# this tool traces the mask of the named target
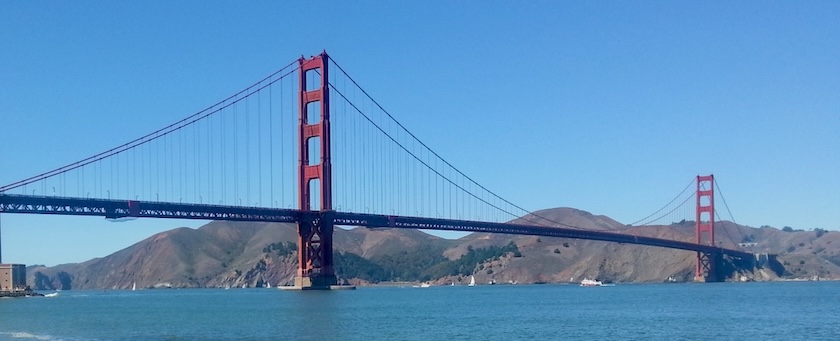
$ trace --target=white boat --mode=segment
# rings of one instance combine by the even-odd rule
[[[475,279],[473,275],[471,275],[471,279],[468,285],[468,286],[473,287],[471,286],[475,286]]]
[[[136,282],[134,282],[131,290],[134,291],[136,290]]]
[[[59,295],[59,293],[55,292],[52,293],[46,294],[45,293],[44,297],[55,297]]]
[[[427,288],[431,286],[429,283],[423,283],[419,286],[422,288]]]
[[[591,286],[601,286],[603,285],[601,281],[586,279],[586,278],[581,281],[580,286],[588,287]]]
[[[272,288],[271,284],[269,283],[268,283],[266,284],[266,288],[270,288],[268,289]]]

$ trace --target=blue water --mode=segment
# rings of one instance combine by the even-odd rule
[[[840,282],[777,282],[773,283],[643,284],[588,288],[569,285],[445,287],[418,288],[404,287],[360,288],[354,291],[294,292],[271,289],[190,289],[115,291],[64,291],[52,298],[0,299],[0,340],[377,340],[558,340],[595,339],[648,340],[652,339],[799,340],[840,340]]]

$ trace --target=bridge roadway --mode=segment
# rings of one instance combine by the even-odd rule
[[[102,216],[109,219],[136,218],[161,218],[294,223],[318,213],[293,209],[248,207],[205,204],[188,204],[161,202],[41,196],[0,194],[0,213],[18,213],[93,216]],[[755,257],[752,253],[742,251],[686,242],[610,232],[530,225],[403,216],[396,216],[329,211],[321,213],[321,219],[332,219],[335,225],[354,226],[362,226],[370,228],[398,228],[529,235],[594,240],[661,247],[713,254],[720,254],[742,259]]]

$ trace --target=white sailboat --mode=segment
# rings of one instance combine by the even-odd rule
[[[136,290],[136,282],[134,282],[131,290],[134,291]]]
[[[475,286],[475,280],[474,275],[471,275],[471,278],[469,284],[467,285],[471,287]]]

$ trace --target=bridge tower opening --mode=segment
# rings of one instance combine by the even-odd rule
[[[299,168],[298,172],[299,200],[299,209],[306,212],[298,224],[298,252],[299,264],[294,286],[303,289],[328,289],[338,283],[334,272],[333,253],[333,219],[329,219],[332,211],[332,186],[331,157],[328,74],[328,55],[323,52],[309,59],[299,58]]]
[[[715,246],[714,213],[714,175],[702,176],[698,175],[696,181],[696,232],[697,244]],[[707,253],[697,251],[697,257],[695,279],[696,282],[713,282],[718,281],[716,270],[716,265],[721,258],[720,254]]]

